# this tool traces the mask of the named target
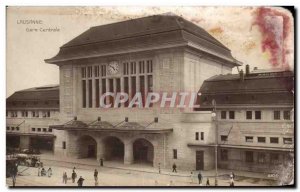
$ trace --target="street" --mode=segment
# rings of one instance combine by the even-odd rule
[[[181,174],[171,174],[166,173],[162,174],[120,169],[108,168],[103,167],[101,168],[95,166],[99,172],[98,179],[98,186],[168,186],[199,186],[196,172],[193,177]],[[45,176],[38,176],[38,168],[19,166],[19,174],[16,180],[16,186],[64,186],[77,186],[77,179],[81,176],[85,179],[82,186],[95,186],[94,173],[94,169],[90,168],[82,169],[84,168],[76,168],[77,178],[75,182],[76,183],[72,183],[71,176],[72,168],[68,168],[57,166],[51,166],[53,174],[51,177]],[[248,178],[241,177],[237,177],[235,182],[235,186],[267,186],[276,185],[274,181],[262,179]],[[218,186],[229,186],[229,180],[222,176],[218,181]],[[67,184],[63,184],[62,180],[63,172],[67,172],[68,180]],[[7,177],[6,181],[8,186],[12,186],[12,179]],[[214,186],[214,178],[209,178],[211,186]],[[203,185],[205,186],[207,178],[204,174]],[[46,171],[49,167],[45,166]]]

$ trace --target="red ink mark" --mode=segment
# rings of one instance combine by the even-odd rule
[[[286,57],[289,52],[286,43],[286,41],[291,32],[291,28],[292,22],[290,16],[283,12],[274,9],[261,7],[256,9],[255,13],[254,21],[252,25],[258,25],[259,29],[262,34],[262,40],[261,45],[263,52],[269,51],[271,54],[270,63],[275,67],[280,66],[280,65],[284,68],[289,69],[289,65]]]

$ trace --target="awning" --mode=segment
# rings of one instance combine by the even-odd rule
[[[56,136],[52,134],[41,134],[27,133],[11,132],[6,132],[6,135],[21,136],[27,136],[38,137],[42,137],[55,138]]]
[[[173,128],[167,127],[162,125],[158,123],[154,123],[149,126],[144,126],[136,122],[124,122],[120,123],[116,126],[115,126],[110,123],[106,121],[98,121],[89,125],[80,121],[76,120],[72,120],[72,121],[65,123],[67,124],[59,125],[53,125],[49,126],[50,128],[59,130],[74,131],[78,131],[109,132],[130,132],[151,133],[168,133],[173,131]]]

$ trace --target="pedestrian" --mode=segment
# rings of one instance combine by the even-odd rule
[[[73,167],[73,171],[76,171],[76,167]]]
[[[103,158],[100,158],[100,166],[103,167]]]
[[[231,172],[230,175],[230,183],[234,182],[235,176],[233,172]]]
[[[191,172],[190,178],[190,182],[193,183],[193,172]]]
[[[40,171],[41,171],[39,166],[38,169],[38,176],[40,176]]]
[[[94,177],[96,183],[98,180],[98,172],[96,168],[94,172]]]
[[[63,183],[66,184],[67,184],[67,174],[68,173],[64,172],[63,177]]]
[[[174,163],[172,167],[173,168],[172,172],[176,172],[177,174],[177,169],[176,171],[177,167],[175,163]]]
[[[161,171],[160,163],[158,163],[158,168],[159,173],[160,175]]]
[[[206,185],[206,186],[210,186],[209,178],[207,178]]]
[[[200,171],[198,174],[198,181],[201,186],[202,184],[202,175]]]
[[[50,177],[52,176],[52,170],[50,166],[48,170],[47,169],[48,177]]]
[[[72,183],[75,183],[75,179],[77,178],[77,174],[76,174],[75,170],[73,170],[72,174],[71,178],[72,176]]]
[[[41,170],[41,176],[45,176],[46,174],[46,169],[45,171],[44,166]]]
[[[83,185],[84,178],[83,180],[82,176],[81,175],[77,182],[79,187],[82,187]]]
[[[18,164],[17,163],[15,164],[14,165],[12,169],[11,175],[12,177],[13,187],[15,187],[17,174],[18,174]]]

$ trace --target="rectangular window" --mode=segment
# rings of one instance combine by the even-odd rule
[[[139,73],[141,74],[145,73],[145,68],[144,61],[139,61]]]
[[[37,131],[40,132],[41,132],[41,128],[37,128]]]
[[[121,85],[120,78],[117,78],[116,81],[116,93],[121,93]],[[120,104],[119,102],[118,107],[121,107],[121,103]]]
[[[270,137],[270,143],[278,144],[279,142],[279,138],[277,137]]]
[[[252,119],[252,111],[246,111],[246,119],[249,119],[247,120]]]
[[[284,120],[290,120],[290,111],[285,111],[284,110],[283,115]]]
[[[19,131],[21,129],[18,127],[16,127],[16,131]]]
[[[266,163],[266,154],[264,153],[258,153],[257,158],[258,163]]]
[[[88,89],[89,104],[89,108],[92,108],[92,102],[93,104],[92,97],[93,92],[92,87],[92,80],[88,80],[88,87],[89,91]]]
[[[124,77],[124,92],[129,95],[129,78],[128,77]],[[128,107],[129,103],[129,98],[124,104],[125,107]]]
[[[147,73],[152,73],[153,71],[153,69],[152,60],[147,60]]]
[[[109,79],[109,91],[110,93],[114,93],[114,83],[113,79]],[[108,104],[111,104],[112,107],[114,105],[114,101],[113,96],[109,96],[107,97],[109,102]]]
[[[10,127],[6,127],[6,130],[10,130]]]
[[[227,118],[226,115],[226,111],[221,111],[221,119],[226,119]]]
[[[129,73],[129,64],[130,63],[127,62],[123,63],[123,73],[124,75],[128,75]]]
[[[99,73],[100,75],[99,70],[99,66],[94,66],[94,75],[95,77],[99,77]]]
[[[245,139],[246,142],[253,142],[253,137],[251,136],[246,136]]]
[[[136,62],[131,62],[130,64],[131,74],[136,74]]]
[[[148,85],[148,91],[147,89],[148,94],[153,92],[153,76],[152,75],[148,75],[147,77]],[[149,107],[153,107],[153,103],[150,103]]]
[[[66,149],[66,142],[64,140],[62,143],[62,149]]]
[[[99,83],[99,79],[96,79],[95,82],[96,89],[95,92],[96,106],[98,109],[100,105],[99,106],[100,100],[100,90],[99,85],[100,87]]]
[[[88,69],[88,77],[91,78],[92,76],[92,70],[93,72],[92,68],[93,70],[92,66],[89,66]]]
[[[273,164],[278,164],[279,162],[279,154],[277,153],[270,153],[270,162]]]
[[[102,79],[102,94],[104,95],[106,92],[106,79]],[[104,99],[104,104],[106,104],[106,96]]]
[[[293,144],[293,142],[292,138],[283,138],[283,143],[286,144]]]
[[[226,135],[221,135],[221,141],[228,141],[228,136]]]
[[[204,132],[201,132],[201,140],[204,140]]]
[[[133,98],[135,96],[136,92],[136,77],[131,77],[131,98]],[[135,107],[135,105],[132,106]]]
[[[228,150],[222,149],[221,148],[221,153],[220,157],[221,155],[221,160],[226,161],[228,160]]]
[[[196,132],[195,135],[195,140],[199,140],[199,132]]]
[[[145,106],[145,94],[146,96],[145,91],[145,80],[144,76],[140,76],[139,80],[140,78],[140,90],[142,98],[142,106]]]
[[[258,137],[257,139],[258,143],[265,143],[266,142],[266,138],[264,137]]]
[[[177,159],[177,149],[173,149],[173,159]]]
[[[36,130],[36,128],[31,128],[31,131],[35,132]]]
[[[101,76],[104,77],[106,76],[106,65],[101,65]]]
[[[82,80],[82,107],[85,108],[86,108],[86,81],[84,80]]]
[[[235,111],[229,111],[229,119],[235,119]]]
[[[26,111],[22,111],[22,117],[28,117],[28,112]]]
[[[249,163],[252,163],[254,160],[253,156],[253,152],[251,151],[246,151],[245,154],[245,161]]]
[[[48,132],[52,132],[52,128],[50,128],[49,127]]]
[[[280,120],[280,111],[274,111],[274,120]]]
[[[261,119],[261,111],[255,111],[255,119]]]
[[[47,111],[46,113],[47,117],[50,117],[50,111]]]
[[[45,128],[43,128],[43,132],[47,132],[47,129]]]
[[[15,127],[11,127],[11,130],[14,131],[15,129]]]

